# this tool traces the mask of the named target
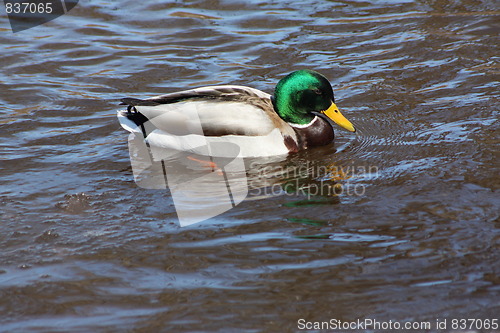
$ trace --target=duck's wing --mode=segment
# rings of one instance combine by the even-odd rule
[[[156,102],[162,104],[166,104],[173,103],[188,99],[207,99],[207,98],[228,100],[229,99],[239,99],[246,96],[255,97],[259,97],[265,99],[270,99],[271,95],[260,90],[244,86],[234,85],[221,85],[217,86],[211,86],[203,87],[177,92],[157,96],[146,99],[147,100]]]
[[[175,135],[202,134],[206,136],[223,136],[227,135],[258,136],[266,135],[277,128],[285,135],[294,136],[293,129],[275,113],[270,95],[254,88],[232,85],[224,85],[199,88],[167,94],[145,99],[126,98],[122,99],[123,104],[128,105],[128,111],[122,111],[121,116],[125,118],[139,126],[149,120],[159,130]]]

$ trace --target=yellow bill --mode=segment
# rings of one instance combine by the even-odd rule
[[[350,121],[345,118],[341,113],[335,103],[332,103],[330,107],[326,110],[321,112],[324,114],[333,121],[340,126],[345,129],[352,132],[355,132],[356,130]]]

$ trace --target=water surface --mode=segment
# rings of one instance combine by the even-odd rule
[[[285,1],[199,1],[121,1],[81,1],[70,13],[41,26],[13,34],[5,16],[0,19],[2,50],[0,77],[1,212],[0,241],[0,331],[13,332],[123,331],[152,332],[246,331],[251,332],[296,331],[298,319],[314,321],[371,319],[436,323],[436,319],[498,318],[500,293],[498,124],[500,59],[498,51],[500,12],[496,1],[309,1],[307,5]],[[338,107],[361,129],[358,136],[338,129],[336,143],[276,160],[258,161],[249,173],[281,185],[288,183],[311,186],[340,184],[347,190],[339,195],[317,195],[302,191],[278,192],[271,196],[254,193],[237,207],[213,219],[183,229],[179,226],[169,190],[146,190],[134,184],[127,146],[127,133],[119,126],[115,115],[120,97],[145,97],[208,84],[241,84],[271,92],[279,78],[300,67],[321,71],[333,83]],[[306,167],[307,172],[272,173]]]

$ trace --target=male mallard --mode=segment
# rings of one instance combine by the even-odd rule
[[[253,157],[285,154],[314,146],[326,145],[334,140],[334,131],[331,125],[331,120],[351,132],[355,132],[355,128],[340,112],[334,102],[334,95],[330,82],[322,75],[312,70],[300,70],[291,73],[279,81],[272,96],[255,88],[233,85],[209,86],[144,99],[126,98],[122,99],[123,104],[128,105],[127,111],[119,111],[118,118],[123,127],[131,132],[142,133],[150,146],[185,151],[196,151],[196,147],[220,143],[231,143],[239,146],[239,157]]]

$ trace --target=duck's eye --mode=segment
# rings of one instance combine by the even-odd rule
[[[318,95],[322,95],[322,91],[319,89],[313,89],[313,92]]]

